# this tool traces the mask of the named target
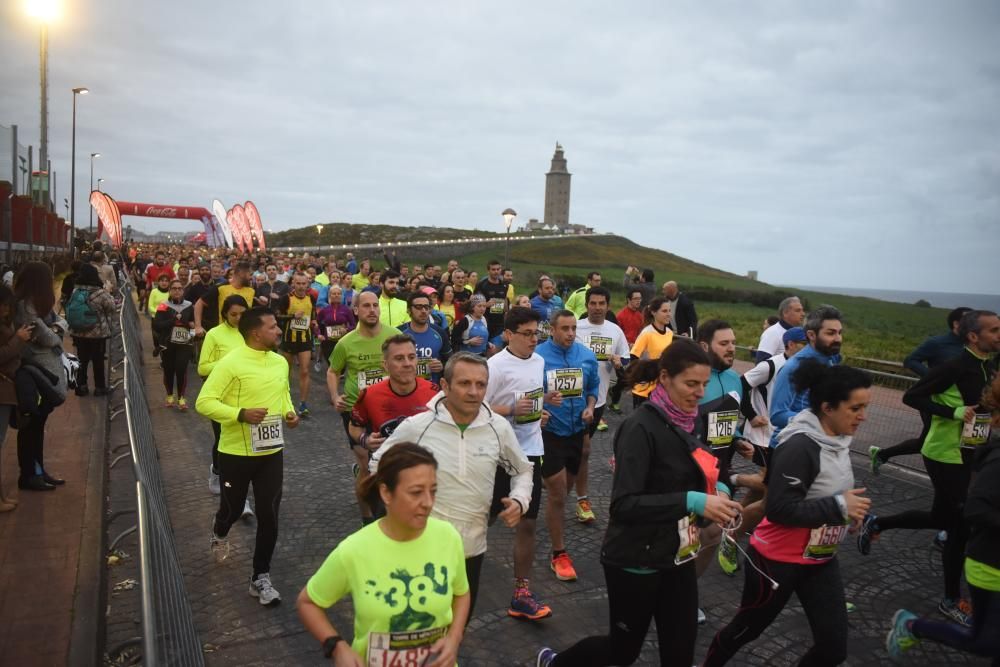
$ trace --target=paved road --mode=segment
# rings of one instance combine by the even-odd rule
[[[324,665],[315,642],[303,631],[294,611],[294,599],[303,584],[338,541],[360,525],[351,486],[350,457],[339,418],[326,404],[321,374],[315,374],[310,403],[313,413],[291,437],[285,455],[285,480],[280,533],[271,576],[284,597],[282,606],[272,609],[262,608],[246,593],[254,531],[253,522],[236,526],[230,534],[235,549],[229,563],[216,566],[207,550],[211,520],[218,503],[206,486],[211,436],[207,422],[192,411],[185,414],[154,405],[152,411],[178,548],[197,625],[209,665]],[[491,528],[479,602],[461,650],[461,664],[491,666],[532,665],[539,646],[565,647],[585,635],[606,632],[607,601],[598,555],[607,517],[611,478],[606,461],[610,455],[611,435],[621,418],[611,415],[611,431],[597,436],[593,445],[591,496],[600,521],[591,527],[569,522],[566,539],[580,577],[575,583],[558,582],[545,566],[549,542],[540,521],[533,591],[553,607],[554,616],[536,624],[518,622],[505,616],[512,582],[511,532],[500,525]],[[878,665],[887,663],[882,641],[891,615],[900,606],[932,614],[940,594],[940,555],[931,545],[931,531],[888,533],[867,559],[848,546],[841,555],[848,597],[858,608],[850,617],[850,665]],[[793,602],[760,641],[746,648],[731,664],[782,666],[796,664],[811,636],[801,608]],[[891,471],[871,480],[859,455],[855,475],[869,490],[880,513],[929,506],[929,489],[921,479]],[[735,613],[743,578],[730,579],[714,567],[700,582],[701,599],[709,620],[699,631],[698,654],[702,656],[712,635]],[[912,653],[906,665],[986,664],[943,648],[929,644]],[[350,629],[351,603],[344,600],[331,610],[332,619],[342,630]],[[657,664],[656,633],[651,630],[638,665]],[[160,396],[160,369],[151,362],[146,367],[150,397]],[[108,643],[124,640],[129,628],[110,623]],[[128,593],[117,594],[117,607],[129,607]],[[199,383],[195,379],[190,393],[195,394]]]

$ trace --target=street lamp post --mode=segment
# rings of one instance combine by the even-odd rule
[[[40,26],[39,60],[40,86],[40,133],[39,170],[47,169],[48,161],[48,125],[47,118],[48,96],[48,66],[47,62],[48,42],[48,24],[55,19],[58,12],[57,3],[53,0],[31,0],[27,5],[27,10],[29,14],[39,20]],[[39,203],[44,203],[48,209],[48,172],[44,181],[40,182],[39,195]],[[44,184],[44,189],[40,186]]]
[[[513,221],[517,214],[513,209],[507,207],[501,214],[504,219],[506,228],[505,259],[504,269],[510,268],[509,263],[509,251],[510,229]]]
[[[88,192],[88,206],[90,209],[90,217],[89,230],[92,235],[93,231],[93,207],[89,206],[90,194],[94,189],[94,182],[93,178],[94,166],[94,159],[101,156],[100,152],[90,153],[90,189]]]
[[[75,253],[75,222],[75,169],[76,163],[75,159],[76,143],[76,109],[77,95],[86,95],[90,91],[85,87],[72,88],[73,97],[72,118],[72,138],[71,161],[71,193],[70,197],[71,201],[69,214],[71,225],[71,252]]]
[[[106,179],[102,178],[98,178],[97,181],[97,190],[98,192],[102,192],[101,185]]]
[[[322,241],[321,237],[324,225],[320,224],[315,225],[318,237],[317,244],[317,255],[320,251],[321,241]]]

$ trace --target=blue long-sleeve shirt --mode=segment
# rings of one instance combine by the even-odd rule
[[[808,360],[814,360],[829,366],[839,364],[842,358],[839,354],[831,356],[823,354],[811,345],[806,347],[789,359],[779,371],[773,382],[771,405],[769,418],[774,430],[769,444],[772,448],[777,446],[778,438],[780,432],[796,414],[808,408],[808,390],[800,391],[793,385],[792,378],[795,372],[802,363]]]
[[[563,394],[563,402],[558,406],[546,404],[546,409],[550,414],[545,430],[560,436],[566,437],[583,431],[586,426],[582,420],[582,413],[586,409],[589,397],[593,397],[596,403],[600,382],[596,357],[593,351],[579,343],[575,342],[567,348],[558,345],[551,339],[538,346],[535,351],[545,360],[545,392],[560,390]],[[582,373],[582,394],[577,396],[566,396],[567,391],[561,386],[553,386],[558,382],[564,382],[566,377],[558,378],[556,373],[561,369],[579,369]]]
[[[930,337],[923,342],[909,355],[904,359],[903,366],[915,373],[920,377],[926,376],[930,369],[961,356],[964,346],[963,342],[956,334],[949,332],[944,334]]]

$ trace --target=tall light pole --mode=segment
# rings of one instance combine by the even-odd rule
[[[69,215],[71,224],[71,252],[75,253],[75,169],[76,163],[75,159],[76,143],[76,109],[77,95],[86,95],[90,91],[85,87],[72,88],[73,98],[72,131],[71,170],[71,202]]]
[[[101,185],[106,179],[102,178],[98,178],[97,181],[97,190],[98,192],[102,192],[102,185]]]
[[[501,214],[504,219],[506,228],[505,259],[504,268],[506,269],[510,268],[509,263],[509,249],[510,231],[512,223],[517,214],[513,209],[507,207]]]
[[[89,206],[90,194],[94,189],[94,182],[93,178],[94,166],[94,159],[101,156],[100,152],[90,153],[90,189],[88,192],[88,207],[90,210],[90,219],[89,230],[92,235],[93,231],[93,207]]]
[[[324,225],[320,224],[315,225],[318,237],[317,246],[317,252],[319,253],[321,246],[321,237]]]
[[[30,0],[27,4],[27,10],[30,15],[39,20],[40,28],[39,60],[40,68],[40,138],[39,171],[48,170],[48,128],[47,117],[48,95],[47,78],[48,24],[55,19],[58,13],[58,4],[56,0]],[[40,200],[48,206],[48,175],[46,171],[44,183],[44,189],[40,187]]]

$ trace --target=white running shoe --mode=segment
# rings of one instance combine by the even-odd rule
[[[244,508],[240,518],[247,519],[255,517],[255,514],[250,504],[249,499],[246,499]]]
[[[214,557],[216,563],[221,563],[228,559],[230,552],[230,544],[227,537],[219,537],[215,535],[214,530],[210,541],[210,550]]]
[[[208,479],[208,484],[210,492],[214,495],[220,495],[221,491],[220,480],[218,474],[214,472],[214,467],[210,465],[210,475]]]
[[[249,589],[249,593],[252,597],[256,597],[261,605],[266,606],[274,605],[280,602],[280,594],[273,586],[270,579],[269,573],[262,573],[255,579],[251,578]]]

